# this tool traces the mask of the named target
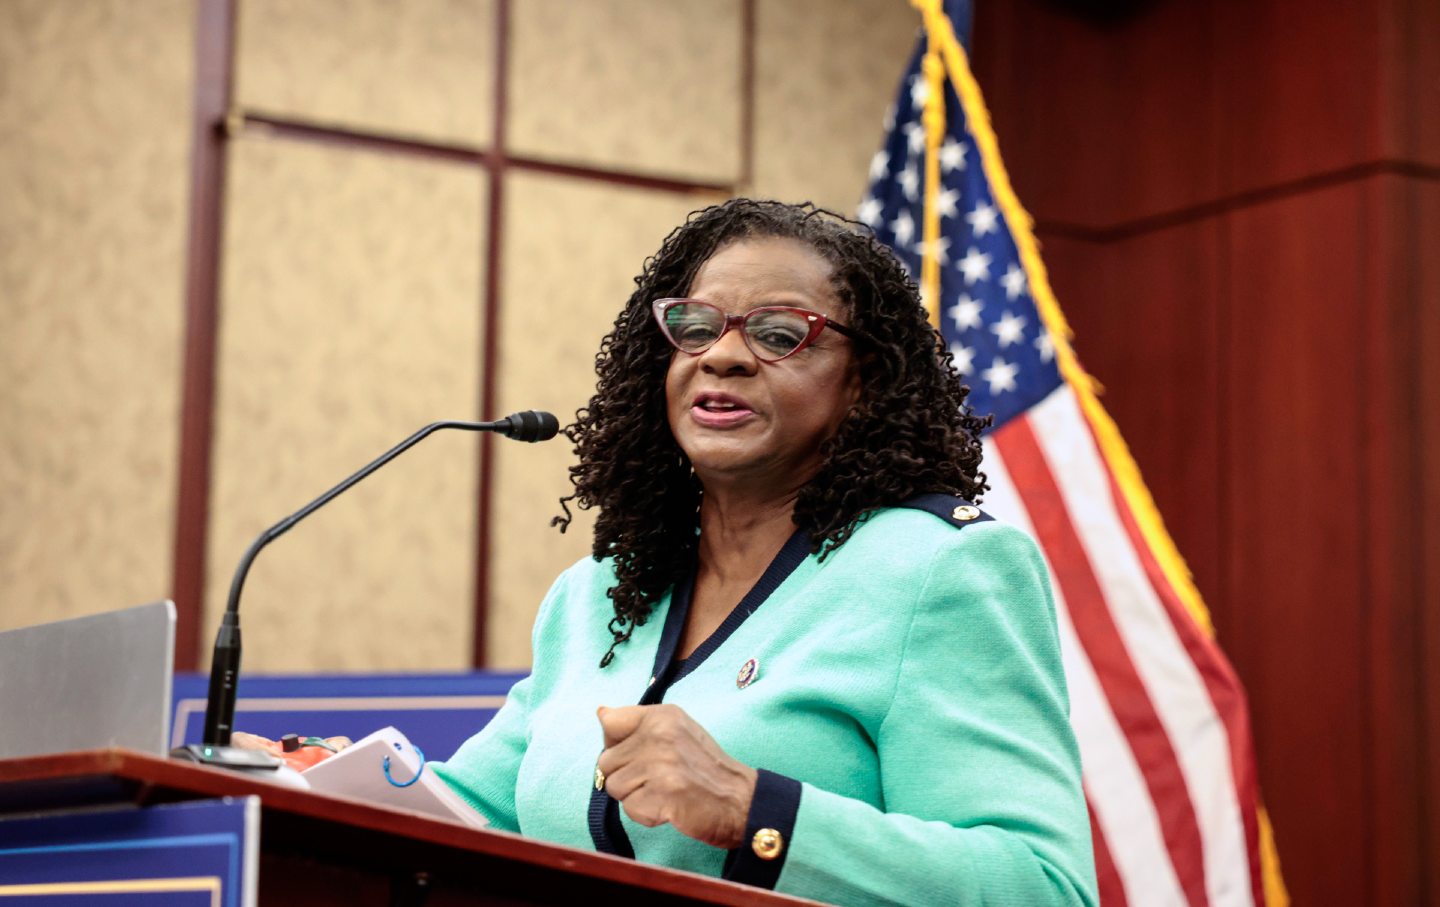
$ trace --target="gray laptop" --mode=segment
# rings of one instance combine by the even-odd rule
[[[0,759],[117,746],[160,755],[167,751],[167,730],[170,711],[176,613],[173,603],[166,601],[116,611],[0,632]]]

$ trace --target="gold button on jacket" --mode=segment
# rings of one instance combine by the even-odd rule
[[[772,860],[778,857],[784,848],[783,836],[776,830],[771,828],[763,828],[756,832],[752,840],[752,851],[762,860]]]

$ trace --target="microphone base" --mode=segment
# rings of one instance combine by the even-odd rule
[[[274,772],[279,770],[284,763],[267,753],[257,750],[251,750],[230,746],[217,746],[201,744],[190,744],[172,749],[169,754],[171,758],[188,761],[210,766],[245,772]]]

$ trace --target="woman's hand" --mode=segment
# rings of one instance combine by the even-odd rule
[[[687,836],[727,850],[743,843],[746,823],[756,784],[757,772],[727,755],[701,726],[676,705],[661,705],[600,708],[597,713],[604,732],[605,748],[597,764],[608,793],[620,802],[632,820],[650,828],[667,822]]]
[[[282,760],[293,769],[302,772],[339,751],[352,745],[352,741],[347,737],[340,736],[325,738],[320,742],[320,738],[306,737],[299,747],[287,751],[283,741],[277,741],[257,735],[236,731],[231,736],[231,745],[241,749],[258,750],[268,753]]]

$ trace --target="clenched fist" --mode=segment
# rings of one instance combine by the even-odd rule
[[[685,835],[720,848],[729,849],[741,845],[757,779],[756,770],[733,759],[719,747],[707,732],[677,705],[661,704],[615,708],[600,707],[597,713],[604,732],[605,749],[597,762],[607,792],[621,803],[629,818],[650,828],[668,822]]]

